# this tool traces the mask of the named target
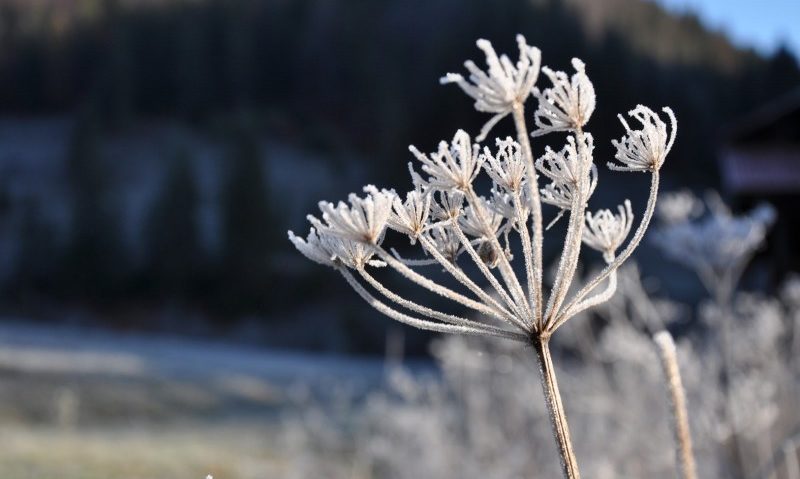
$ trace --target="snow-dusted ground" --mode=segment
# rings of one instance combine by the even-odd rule
[[[385,363],[379,359],[360,359],[329,355],[267,350],[220,341],[208,341],[140,334],[130,334],[2,320],[0,324],[0,472],[2,479],[172,479],[176,477],[203,477],[207,474],[232,479],[284,477],[286,464],[281,452],[283,413],[302,407],[310,397],[332,393],[343,388],[369,389],[382,383]],[[431,369],[430,365],[421,364],[418,369]]]
[[[284,351],[271,351],[236,344],[143,334],[123,334],[100,330],[85,329],[0,320],[0,369],[34,373],[40,372],[83,373],[129,376],[154,376],[168,378],[205,378],[235,374],[244,374],[269,381],[290,382],[313,382],[342,379],[380,380],[384,369],[382,360]]]
[[[340,387],[369,389],[382,383],[385,368],[383,360],[269,350],[229,343],[140,334],[123,334],[104,331],[40,325],[10,321],[0,321],[0,421],[93,425],[134,420],[159,420],[226,418],[245,416],[273,416],[284,408],[299,404],[311,393],[324,393]]]

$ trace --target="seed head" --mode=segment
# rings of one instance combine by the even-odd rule
[[[416,240],[420,234],[422,234],[427,226],[431,203],[431,194],[418,187],[416,189],[407,193],[405,202],[393,192],[392,212],[388,220],[388,226],[392,229],[408,236],[412,244],[415,244]]]
[[[590,247],[601,252],[607,262],[611,262],[616,251],[627,237],[630,232],[633,222],[633,216],[630,201],[626,200],[623,205],[618,206],[618,215],[613,214],[609,209],[601,209],[594,214],[586,212],[586,227],[583,232],[582,241]]]
[[[519,192],[526,175],[526,163],[521,150],[521,146],[515,141],[508,136],[505,140],[497,139],[496,142],[498,148],[496,155],[492,155],[491,150],[485,146],[483,155],[484,159],[483,167],[492,180],[506,191],[510,193]]]
[[[498,56],[490,42],[483,39],[477,40],[477,46],[485,53],[488,70],[485,72],[479,69],[472,61],[468,60],[464,64],[470,73],[468,82],[461,74],[449,73],[440,79],[441,84],[455,83],[468,95],[475,100],[474,108],[482,112],[495,113],[495,116],[486,123],[476,141],[483,141],[493,126],[513,109],[515,104],[521,104],[526,101],[538,77],[541,61],[539,48],[528,46],[523,35],[516,36],[520,54],[515,66],[506,55]]]
[[[388,191],[380,192],[372,185],[367,185],[364,189],[368,196],[362,198],[352,193],[348,197],[349,205],[341,201],[336,205],[323,201],[319,203],[319,207],[322,212],[322,219],[324,223],[309,215],[308,220],[317,227],[318,231],[327,235],[362,243],[378,244],[382,240],[391,211],[393,197]]]
[[[428,155],[420,152],[415,146],[411,145],[409,149],[422,164],[420,169],[430,177],[425,181],[413,168],[409,162],[409,169],[415,184],[426,189],[447,190],[459,190],[464,191],[468,190],[472,182],[479,172],[483,159],[479,152],[478,144],[472,145],[469,135],[464,130],[458,130],[450,144],[443,141],[439,144],[438,151]]]
[[[580,59],[572,58],[572,64],[576,71],[570,79],[563,71],[554,71],[547,67],[543,67],[542,71],[550,80],[553,86],[541,92],[534,87],[533,93],[539,101],[538,108],[534,115],[534,120],[538,129],[531,135],[540,136],[551,132],[562,131],[575,131],[581,129],[587,123],[595,108],[596,101],[594,87],[585,72],[585,65]]]
[[[581,177],[581,171],[585,175],[584,180],[588,182],[587,200],[595,190],[597,183],[597,173],[596,168],[591,162],[591,154],[594,148],[593,138],[589,133],[583,134],[584,142],[582,147],[577,143],[575,137],[571,136],[567,138],[568,143],[557,153],[548,146],[544,155],[537,160],[536,167],[543,175],[552,181],[541,190],[541,198],[542,202],[553,205],[563,210],[570,210],[572,206],[574,195],[578,188]]]
[[[623,116],[619,115],[620,120],[626,130],[626,134],[619,140],[611,140],[617,150],[615,157],[622,165],[607,163],[610,169],[620,171],[655,171],[660,169],[674,142],[677,129],[677,121],[672,110],[668,106],[661,109],[669,116],[671,127],[668,135],[666,123],[660,119],[658,115],[650,109],[641,104],[628,113],[643,125],[640,130],[632,130]]]

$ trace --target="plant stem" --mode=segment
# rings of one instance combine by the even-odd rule
[[[537,336],[533,341],[539,362],[542,385],[553,429],[554,436],[559,452],[564,477],[568,479],[580,479],[580,474],[572,445],[565,411],[562,402],[549,346],[549,336]]]
[[[692,448],[692,443],[689,425],[685,391],[681,379],[675,344],[672,336],[664,329],[654,335],[654,340],[658,348],[664,374],[672,408],[673,430],[676,443],[676,456],[681,479],[697,479],[696,468]]]
[[[533,312],[533,323],[542,326],[542,303],[543,299],[542,288],[542,273],[543,269],[542,250],[543,246],[542,227],[542,214],[537,175],[527,127],[524,116],[524,107],[522,103],[516,102],[513,111],[513,116],[519,142],[523,149],[528,170],[529,181],[527,185],[533,222],[532,227],[532,259],[534,278],[533,284],[528,284],[530,300],[535,308]],[[519,225],[521,229],[528,225]]]
[[[719,287],[715,294],[715,300],[717,304],[719,316],[720,333],[719,342],[722,359],[723,389],[725,396],[725,410],[731,430],[731,444],[733,464],[738,466],[737,476],[741,478],[749,477],[749,455],[735,421],[735,406],[732,401],[733,382],[734,370],[733,357],[731,349],[733,332],[731,323],[734,319],[732,304],[733,289],[728,287]],[[729,281],[722,281],[721,284],[734,284]]]

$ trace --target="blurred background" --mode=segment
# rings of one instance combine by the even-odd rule
[[[428,350],[432,336],[391,323],[364,305],[334,273],[304,259],[285,238],[287,229],[306,234],[305,214],[315,213],[318,199],[337,200],[366,183],[407,191],[410,142],[426,152],[461,128],[477,133],[486,119],[457,88],[437,85],[444,72],[462,72],[465,58],[484,64],[475,39],[490,38],[498,51],[516,54],[516,32],[543,51],[543,64],[568,71],[571,57],[583,58],[599,99],[591,124],[599,165],[614,157],[609,140],[623,134],[615,115],[639,104],[673,107],[681,124],[678,141],[663,171],[665,190],[717,191],[736,214],[767,200],[776,210],[776,222],[742,278],[741,288],[773,297],[800,266],[800,33],[797,1],[639,0],[0,0],[0,467],[5,478],[58,478],[265,477],[289,477],[297,454],[284,451],[286,410],[305,411],[316,390],[373,388],[384,380],[384,356],[404,361],[415,374],[440,374]],[[675,330],[692,330],[708,294],[696,276],[648,241],[635,256],[643,278],[658,278],[658,296],[685,306]],[[647,194],[645,182],[601,168],[601,186],[592,201],[605,207],[627,198],[641,205]],[[392,477],[327,472],[297,477]],[[512,134],[510,122],[502,122],[492,134]],[[553,241],[546,253],[551,263],[559,254]],[[365,393],[354,393],[353,409]],[[561,235],[563,220],[550,234]]]

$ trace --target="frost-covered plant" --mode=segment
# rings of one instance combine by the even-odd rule
[[[702,304],[699,311],[701,320],[709,327],[691,329],[679,344],[679,358],[687,392],[690,415],[699,462],[698,467],[705,472],[699,477],[768,477],[769,468],[791,467],[791,457],[779,456],[781,437],[787,445],[800,425],[800,415],[796,406],[799,388],[797,364],[792,362],[795,353],[792,347],[798,303],[793,301],[794,281],[790,279],[783,287],[780,299],[740,292],[735,294],[724,318],[715,302]],[[602,336],[600,357],[613,357],[644,364],[647,350],[637,338],[642,334],[636,331],[651,331],[687,315],[688,309],[670,301],[654,299],[653,291],[647,292],[636,271],[629,266],[619,272],[620,292],[597,311],[611,323]]]
[[[775,218],[774,208],[767,204],[761,204],[747,214],[735,216],[715,193],[708,193],[706,202],[709,212],[704,218],[693,222],[692,218],[702,211],[702,203],[687,191],[665,194],[658,213],[663,223],[654,236],[656,243],[669,257],[693,270],[717,301],[729,301],[745,268],[763,242]]]
[[[708,213],[699,219],[695,219],[703,209],[701,201],[688,192],[665,195],[658,212],[663,224],[658,228],[654,238],[666,255],[694,271],[713,299],[713,303],[702,305],[701,318],[717,333],[714,337],[715,352],[721,359],[717,370],[707,371],[708,377],[721,376],[720,390],[724,392],[721,398],[722,417],[716,419],[719,436],[731,442],[734,461],[746,476],[754,465],[763,461],[765,443],[769,445],[769,433],[778,415],[777,397],[779,392],[772,378],[785,374],[774,370],[784,366],[777,356],[785,329],[783,311],[777,301],[759,299],[751,295],[735,294],[738,282],[753,256],[762,245],[775,217],[774,209],[765,203],[744,214],[735,216],[715,193],[708,194],[706,200]],[[755,453],[748,444],[757,445]]]
[[[325,399],[304,407],[295,415],[286,417],[286,433],[290,477],[312,477],[380,479],[436,478],[441,479],[516,479],[524,477],[556,477],[561,467],[553,459],[548,417],[534,363],[523,360],[528,352],[509,343],[470,337],[450,336],[434,343],[433,352],[442,375],[432,378],[399,370],[391,370],[386,388],[369,393],[364,400],[354,399],[353,408],[342,415],[342,408]],[[618,325],[591,339],[602,348],[601,360],[564,361],[561,366],[565,373],[561,379],[574,431],[577,451],[603,451],[598,454],[588,454],[582,465],[595,479],[616,479],[620,477],[675,478],[675,471],[662,376],[652,340],[629,326]],[[560,337],[567,339],[578,323],[569,323]],[[705,477],[719,477],[702,464]],[[642,431],[648,431],[647,440],[642,440]]]
[[[696,479],[697,477],[691,438],[685,392],[678,362],[676,347],[673,338],[669,332],[663,330],[654,335],[654,341],[657,345],[668,388],[673,418],[673,430],[677,446],[676,455],[682,479]]]
[[[792,326],[792,331],[791,348],[793,360],[797,367],[800,371],[800,276],[794,275],[787,280],[781,291],[781,297],[788,310]]]
[[[676,475],[664,390],[664,380],[652,336],[665,326],[685,332],[675,342],[696,456],[697,478],[740,477],[739,465],[730,459],[732,434],[742,434],[750,474],[743,477],[785,477],[795,467],[800,413],[796,405],[800,372],[792,362],[791,331],[800,305],[794,297],[796,281],[786,282],[780,300],[738,292],[730,321],[736,342],[732,350],[736,381],[733,403],[739,414],[730,421],[725,411],[728,400],[721,382],[723,365],[718,347],[706,335],[719,335],[719,328],[686,328],[690,308],[659,297],[652,282],[643,281],[630,261],[618,272],[619,292],[595,311],[601,314],[565,324],[556,341],[571,353],[561,358],[559,380],[570,415],[576,451],[603,451],[587,455],[580,465],[596,479],[640,478],[674,479]],[[532,363],[523,360],[527,351],[509,342],[454,336],[435,342],[434,352],[441,375],[430,378],[417,373],[391,372],[388,387],[368,394],[366,399],[355,398],[351,407],[341,407],[339,399],[305,403],[297,415],[287,416],[285,439],[290,442],[288,477],[387,479],[434,478],[443,479],[514,479],[525,477],[556,477],[559,468],[550,456],[547,413]],[[714,308],[702,307],[701,317],[714,312]]]
[[[495,148],[474,143],[466,132],[460,129],[450,142],[442,141],[434,152],[424,153],[412,145],[409,149],[419,162],[419,171],[409,165],[415,189],[402,199],[394,190],[379,190],[371,185],[364,188],[364,196],[351,194],[347,203],[320,202],[321,217],[308,216],[312,228],[305,239],[288,232],[298,250],[313,261],[336,269],[365,301],[380,312],[400,322],[431,331],[501,337],[532,345],[537,352],[545,396],[566,478],[580,478],[549,348],[549,337],[571,317],[612,297],[616,287],[616,271],[641,241],[655,209],[659,180],[659,171],[676,138],[676,119],[670,108],[663,108],[670,126],[656,113],[641,104],[628,113],[639,125],[634,129],[620,116],[626,134],[614,142],[618,163],[609,166],[616,170],[648,173],[651,178],[650,196],[639,224],[625,246],[634,219],[628,202],[615,214],[606,209],[594,214],[586,212],[589,198],[596,187],[598,174],[593,159],[594,139],[585,129],[595,107],[595,92],[582,61],[573,58],[574,75],[541,68],[553,85],[542,90],[534,87],[540,71],[540,53],[520,35],[517,39],[521,55],[515,64],[506,55],[497,55],[488,40],[478,40],[478,47],[484,51],[488,68],[485,72],[469,61],[464,64],[470,73],[469,80],[453,72],[442,78],[442,83],[454,83],[475,100],[476,110],[494,114],[477,138],[481,141],[498,121],[510,114],[515,122],[517,138],[496,139]],[[542,269],[542,202],[559,208],[559,215],[569,212],[568,226],[554,282],[547,297],[544,292]],[[413,283],[475,312],[476,316],[455,316],[411,301],[386,288],[369,270],[378,267],[389,267]],[[568,299],[583,244],[601,252],[607,266]],[[421,247],[424,257],[407,261],[382,246],[387,230],[394,230]],[[529,139],[552,132],[567,132],[567,143],[560,151],[548,147],[543,157],[534,160]],[[438,283],[413,268],[436,263],[463,286],[460,292]],[[525,104],[531,94],[539,101],[533,117],[537,128],[531,135],[526,126]],[[494,183],[487,198],[474,189],[475,178],[484,171]],[[479,273],[471,277],[460,263],[472,262]],[[550,181],[540,189],[539,173]],[[511,254],[516,243],[523,254]],[[597,293],[599,286],[608,279],[607,287]],[[393,306],[376,297],[375,292],[386,298]],[[517,269],[524,270],[524,278],[517,277]],[[522,257],[520,268],[513,262]]]

